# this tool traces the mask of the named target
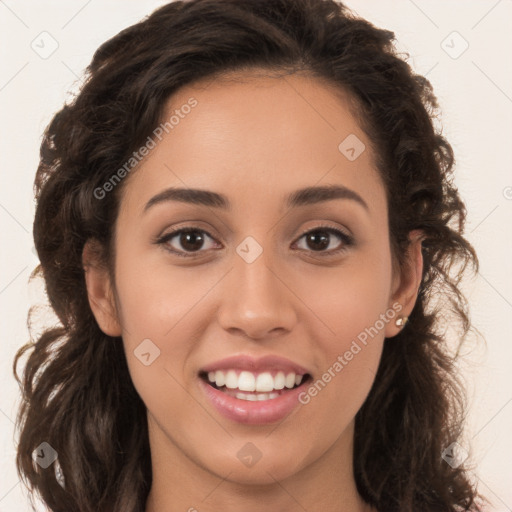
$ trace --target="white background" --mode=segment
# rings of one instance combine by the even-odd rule
[[[466,437],[475,468],[479,490],[493,502],[492,511],[512,511],[512,376],[509,368],[512,360],[512,243],[511,239],[512,211],[512,0],[437,1],[415,0],[348,0],[347,5],[379,27],[394,30],[400,49],[411,54],[410,63],[416,71],[429,77],[441,105],[443,132],[454,148],[456,156],[456,183],[468,209],[467,237],[477,250],[481,265],[480,273],[465,282],[464,288],[470,301],[471,318],[486,340],[486,345],[473,336],[469,336],[462,369],[467,383],[470,405]],[[28,284],[29,275],[37,263],[31,235],[34,211],[33,184],[42,132],[52,116],[80,83],[79,79],[97,47],[122,29],[138,21],[164,3],[156,0],[121,1],[77,0],[56,1],[0,0],[0,163],[2,183],[0,187],[0,312],[0,512],[24,512],[30,510],[27,498],[15,470],[14,421],[19,398],[18,388],[11,371],[15,351],[29,339],[26,320],[29,307],[45,300],[39,283]],[[40,33],[46,31],[59,43],[56,51],[46,59],[41,58],[30,45],[42,44]],[[457,58],[451,58],[463,48],[466,40],[469,48]]]

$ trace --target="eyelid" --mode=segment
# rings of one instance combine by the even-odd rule
[[[353,237],[348,230],[337,225],[332,225],[328,222],[321,222],[317,225],[311,226],[301,232],[301,234],[296,238],[298,239],[308,233],[312,231],[324,229],[325,230],[331,230],[340,232],[348,238],[353,239]]]

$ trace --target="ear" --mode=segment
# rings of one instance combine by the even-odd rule
[[[100,244],[97,240],[89,239],[85,244],[82,253],[82,263],[85,274],[85,279],[90,307],[101,330],[106,334],[113,337],[121,336],[122,333],[115,304],[110,277],[107,270],[103,264],[100,257],[102,249]]]
[[[389,305],[390,310],[394,304],[393,310],[397,311],[397,314],[392,321],[386,325],[385,333],[385,337],[392,337],[398,334],[402,328],[395,325],[395,320],[400,316],[409,316],[413,309],[416,302],[423,271],[422,242],[425,233],[421,230],[412,230],[409,234],[410,244],[407,251],[404,266],[393,278],[391,301]]]

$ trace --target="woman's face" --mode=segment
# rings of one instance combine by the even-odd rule
[[[420,267],[414,267],[415,279],[393,276],[385,190],[374,167],[369,141],[352,116],[343,98],[317,80],[297,75],[280,78],[251,78],[246,74],[243,81],[216,81],[183,88],[172,97],[165,119],[175,116],[166,128],[154,133],[139,167],[127,177],[116,227],[115,293],[118,309],[110,321],[99,296],[90,304],[104,332],[122,337],[132,380],[147,408],[153,464],[168,464],[171,460],[240,482],[270,483],[306,470],[321,460],[335,466],[341,460],[351,463],[354,417],[362,405],[375,378],[385,337],[397,335],[396,317],[409,314],[415,301]],[[262,393],[226,389],[223,379],[232,387],[249,389],[257,384]],[[171,189],[204,191],[173,196],[164,192]],[[297,390],[286,387],[295,383],[295,375],[306,374]],[[208,375],[217,382],[219,390],[208,384]],[[329,196],[323,187],[340,188]],[[179,228],[190,231],[168,237]]]

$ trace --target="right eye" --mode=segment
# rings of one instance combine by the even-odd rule
[[[179,256],[188,257],[194,256],[194,253],[203,252],[199,250],[203,247],[206,238],[214,239],[209,233],[204,230],[193,227],[185,227],[163,235],[157,239],[155,243],[163,245],[166,250]],[[181,245],[181,247],[176,248],[176,245]]]

